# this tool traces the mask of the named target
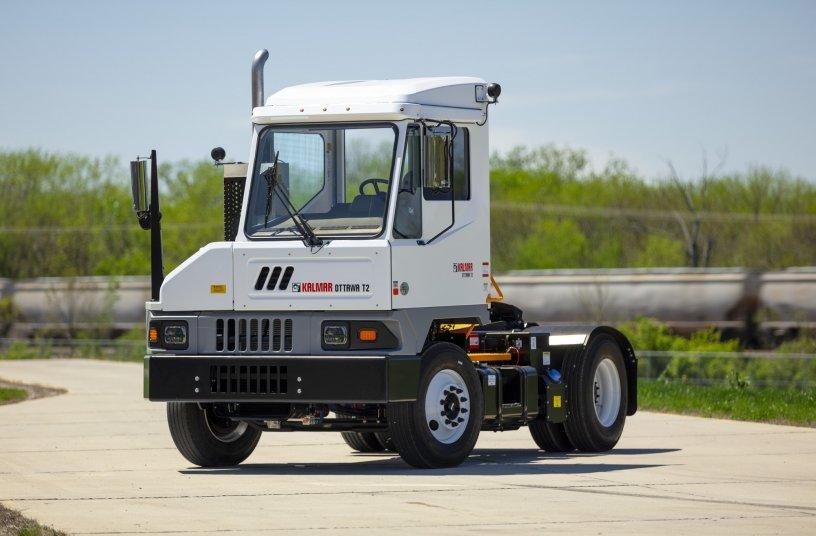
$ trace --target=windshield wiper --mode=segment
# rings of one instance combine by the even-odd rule
[[[316,235],[308,222],[299,213],[295,208],[291,201],[279,182],[278,161],[279,152],[276,152],[274,161],[272,166],[263,172],[261,174],[267,182],[267,194],[264,223],[265,228],[267,225],[272,203],[272,192],[276,195],[291,218],[297,230],[303,238],[304,244],[308,246],[320,246],[324,242]]]

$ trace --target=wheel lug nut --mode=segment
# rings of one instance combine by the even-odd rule
[[[461,397],[460,400],[460,402],[467,402],[468,399],[465,397]]]
[[[444,405],[445,404],[445,400],[443,399],[444,400],[440,400],[440,405]]]
[[[461,414],[462,412],[463,414],[468,412],[468,409],[466,408],[461,408],[460,410]]]
[[[458,422],[451,422],[451,426],[454,427],[458,426]]]
[[[458,389],[457,387],[456,392],[457,394],[461,394],[463,391],[462,389]]]
[[[460,423],[464,421],[465,420],[461,417],[460,416],[457,420],[457,422],[461,422]]]
[[[449,419],[445,419],[444,422],[446,425],[451,424],[451,421]]]

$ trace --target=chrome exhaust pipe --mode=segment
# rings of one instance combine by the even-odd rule
[[[265,63],[268,58],[269,54],[266,49],[261,49],[255,54],[252,65],[252,79],[251,83],[252,87],[252,108],[264,105],[264,83],[263,70]]]

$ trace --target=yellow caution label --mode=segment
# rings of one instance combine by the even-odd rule
[[[225,294],[227,290],[227,285],[225,284],[214,284],[210,285],[210,293],[213,294]]]
[[[562,399],[560,395],[554,395],[553,398],[553,407],[556,408],[560,408],[562,405]]]

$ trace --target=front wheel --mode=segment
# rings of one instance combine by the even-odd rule
[[[435,468],[456,466],[466,459],[477,441],[483,418],[483,395],[476,370],[462,349],[450,343],[437,343],[429,348],[423,355],[418,397],[415,402],[392,403],[388,407],[389,430],[396,449],[405,462],[417,468]]]
[[[167,416],[171,436],[179,452],[190,462],[201,467],[224,467],[236,465],[243,461],[252,453],[260,439],[261,431],[251,427],[245,422],[234,421],[215,415],[211,407],[202,409],[197,403],[168,402],[167,407]]]

